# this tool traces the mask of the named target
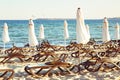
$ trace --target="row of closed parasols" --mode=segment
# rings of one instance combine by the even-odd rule
[[[34,23],[32,19],[30,19],[29,22],[29,35],[28,33],[29,37],[28,40],[29,38],[29,44],[30,46],[34,46],[38,45],[38,41],[35,34],[34,27]],[[2,40],[4,44],[7,43],[11,40],[10,39],[8,32],[8,27],[7,23],[4,23],[3,31]],[[65,37],[63,38],[68,39],[69,37],[67,26],[68,26],[66,19],[64,22],[64,33]],[[41,24],[40,29],[40,33],[39,37],[42,41],[45,37],[44,32],[44,28],[43,24]],[[6,45],[4,45],[4,46],[5,46]]]
[[[88,24],[86,27],[85,25],[84,18],[82,12],[83,11],[79,8],[77,9],[76,20],[76,42],[79,43],[86,44],[90,39],[90,35],[89,28]],[[34,46],[38,45],[38,43],[37,39],[35,35],[34,27],[34,23],[32,19],[30,19],[29,22],[29,39],[28,37],[29,44],[30,46]],[[109,27],[107,18],[105,16],[103,23],[104,21],[102,30],[103,36],[102,34],[103,40],[103,42],[111,41],[110,40]],[[8,32],[8,28],[7,23],[4,24],[3,35],[2,39],[4,43],[4,49],[5,47],[5,43],[9,42],[10,40]],[[66,46],[66,39],[70,38],[69,37],[68,29],[67,27],[68,25],[66,19],[64,22],[64,41]],[[43,25],[41,25],[40,30],[40,39],[44,39],[45,38],[44,33],[44,29]],[[116,35],[116,40],[119,39],[119,25],[117,22],[116,28],[115,26],[116,30],[115,33],[116,31],[115,37]]]

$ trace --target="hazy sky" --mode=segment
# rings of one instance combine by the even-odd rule
[[[84,17],[90,19],[98,18],[102,18],[106,16],[107,17],[119,17],[120,15],[120,0],[0,0],[0,19],[28,19],[32,17],[35,18],[75,18],[76,16],[76,11],[78,7],[82,8],[83,14],[84,12]]]

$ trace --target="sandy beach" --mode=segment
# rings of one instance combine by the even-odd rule
[[[13,79],[11,80],[120,80],[120,74],[119,76],[120,72],[119,71],[105,72],[97,71],[99,72],[89,72],[81,74],[72,74],[64,76],[58,76],[54,75],[51,77],[42,77],[34,78],[34,77],[27,74],[24,70],[24,66],[28,65],[24,63],[20,64],[11,64],[13,65],[9,64],[6,64],[2,65],[6,68],[9,68],[14,69],[15,73]],[[37,63],[32,64],[32,63],[30,64],[34,65]]]
[[[53,75],[49,77],[48,76],[42,77],[44,76],[35,77],[37,76],[28,75],[25,71],[25,66],[33,67],[34,66],[42,66],[46,65],[44,63],[51,61],[53,61],[52,57],[48,57],[50,58],[47,58],[45,62],[37,61],[38,62],[33,61],[27,62],[20,62],[18,59],[14,58],[9,61],[12,61],[12,63],[9,63],[7,62],[3,64],[4,63],[0,63],[1,70],[2,68],[7,69],[13,69],[15,73],[14,72],[13,79],[11,80],[120,80],[120,78],[119,73],[120,73],[118,69],[114,68],[112,71],[108,69],[107,68],[104,72],[102,68],[99,70],[95,72],[90,72],[86,70],[84,70],[79,73],[73,73],[65,75],[61,75],[57,76],[58,75],[54,74]],[[80,50],[81,52],[84,51],[84,53],[79,56],[81,57],[77,58],[71,57],[71,54],[77,51],[78,50],[72,51],[64,51],[64,48],[63,51],[55,51],[54,53],[58,56],[59,56],[64,53],[67,54],[68,54],[68,56],[66,60],[65,61],[75,65],[83,62],[88,59],[89,61],[89,56],[83,58],[84,55],[86,54],[84,50]],[[115,57],[110,57],[106,58],[109,60],[107,61],[113,62],[117,62],[115,61],[119,62],[120,60],[120,56],[118,55]],[[30,56],[37,54],[36,50],[35,53],[33,50],[32,53],[34,52],[34,54],[29,54],[32,52],[30,52],[26,53]],[[98,51],[98,52],[102,51],[102,52],[106,50],[104,49],[98,49],[100,50],[95,50],[93,51]],[[26,50],[25,52],[30,50],[23,49]],[[26,49],[30,49],[32,48],[28,48]],[[53,49],[48,49],[51,50]],[[45,58],[40,58],[43,59]],[[91,50],[93,50],[92,48]],[[89,54],[88,52],[87,54]],[[111,67],[111,64],[110,65]]]

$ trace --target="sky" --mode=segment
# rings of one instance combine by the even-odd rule
[[[107,17],[120,17],[120,0],[0,0],[0,20],[3,19],[19,19],[40,18],[76,18],[76,12],[78,7],[80,7],[82,9],[84,16],[85,19],[97,19]]]

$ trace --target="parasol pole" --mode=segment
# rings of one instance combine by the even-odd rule
[[[64,46],[66,46],[66,39],[64,37]]]
[[[40,46],[41,48],[42,39],[40,37]]]
[[[5,42],[4,44],[4,48],[3,51],[5,55]]]
[[[64,37],[64,45],[66,51],[66,39]]]

